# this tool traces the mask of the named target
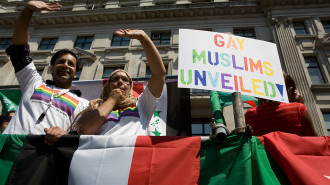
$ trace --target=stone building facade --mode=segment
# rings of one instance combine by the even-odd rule
[[[183,28],[212,31],[238,35],[272,42],[277,44],[282,66],[296,81],[298,90],[305,98],[305,103],[312,116],[313,121],[319,135],[328,135],[330,131],[330,13],[330,0],[192,0],[75,0],[58,0],[63,6],[61,11],[55,13],[51,12],[42,12],[34,14],[30,28],[30,42],[31,54],[37,68],[44,79],[52,79],[49,70],[49,63],[51,55],[61,48],[75,48],[81,58],[81,63],[78,80],[89,80],[106,78],[113,69],[122,68],[126,70],[134,77],[144,77],[149,75],[148,63],[139,41],[119,38],[113,35],[114,31],[121,29],[142,29],[152,38],[160,52],[167,70],[167,75],[178,75],[178,47],[179,29]],[[0,86],[5,87],[17,84],[13,68],[4,49],[11,43],[13,29],[17,18],[25,3],[23,0],[0,0]],[[212,114],[209,97],[207,91],[191,90],[192,135],[207,135],[210,130],[208,125]],[[233,129],[232,109],[229,107],[224,110],[230,129]]]

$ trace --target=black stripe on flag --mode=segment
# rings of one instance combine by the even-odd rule
[[[191,134],[191,119],[190,96],[190,89],[186,88],[178,88],[178,82],[176,81],[174,82],[170,82],[166,83],[167,87],[168,102],[166,126],[166,135],[169,136],[190,136]]]
[[[74,153],[79,145],[79,136],[66,135],[60,138],[58,142],[53,146],[49,146],[44,143],[44,135],[28,135],[26,138],[22,148],[22,150],[16,164],[14,165],[11,177],[8,184],[11,185],[63,185],[68,184],[68,179],[70,164]]]

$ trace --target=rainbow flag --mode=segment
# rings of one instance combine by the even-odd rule
[[[68,114],[68,116],[71,116],[78,104],[80,102],[74,98],[66,93],[57,97],[55,96],[53,102],[52,100],[52,105]],[[54,90],[54,93],[52,89],[45,86],[46,85],[42,85],[38,87],[37,87],[31,97],[31,100],[38,101],[42,102],[49,103],[51,98],[52,94],[60,93],[62,91],[58,90]]]
[[[110,113],[107,117],[105,122],[110,121],[112,121],[119,122],[122,117],[129,116],[140,117],[138,112],[138,108],[135,106],[133,107],[128,107],[122,110],[118,110],[112,111]]]

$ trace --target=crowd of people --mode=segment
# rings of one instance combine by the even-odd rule
[[[114,33],[119,36],[139,40],[146,54],[152,74],[148,84],[137,100],[132,93],[133,82],[129,74],[123,70],[117,70],[110,74],[107,84],[103,88],[99,99],[89,101],[80,97],[81,92],[72,89],[72,80],[76,77],[79,66],[79,58],[75,53],[67,49],[60,50],[52,56],[50,70],[54,80],[44,82],[33,64],[29,48],[29,33],[28,29],[33,13],[44,10],[49,11],[57,11],[61,9],[61,4],[52,2],[47,3],[40,1],[29,1],[21,12],[14,30],[12,44],[6,51],[10,57],[22,92],[21,101],[15,114],[11,112],[1,116],[1,131],[5,134],[45,134],[45,144],[52,145],[62,136],[69,133],[84,134],[115,135],[125,135],[129,136],[140,135],[148,135],[147,127],[161,95],[165,81],[165,67],[157,49],[145,32],[141,30],[119,30]],[[260,99],[258,107],[251,108],[246,114],[246,122],[253,127],[255,135],[260,135],[277,130],[302,135],[316,135],[315,131],[306,107],[297,101],[301,101],[293,81],[288,74],[284,74],[290,100],[289,104],[276,102],[272,102]],[[4,129],[11,118],[10,124]]]

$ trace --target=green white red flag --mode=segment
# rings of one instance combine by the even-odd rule
[[[214,140],[201,141],[201,137],[173,137],[139,136],[135,138],[113,138],[109,136],[63,136],[54,147],[46,146],[43,142],[43,136],[1,135],[0,176],[1,174],[0,185],[7,183],[15,185],[26,184],[36,185],[41,184],[134,184],[198,184],[202,185],[209,184],[276,185],[284,184],[301,185],[325,185],[330,183],[330,169],[329,165],[330,155],[330,137],[302,137],[287,133],[275,132],[259,137],[249,137],[243,134],[230,136],[224,143],[218,143]]]

